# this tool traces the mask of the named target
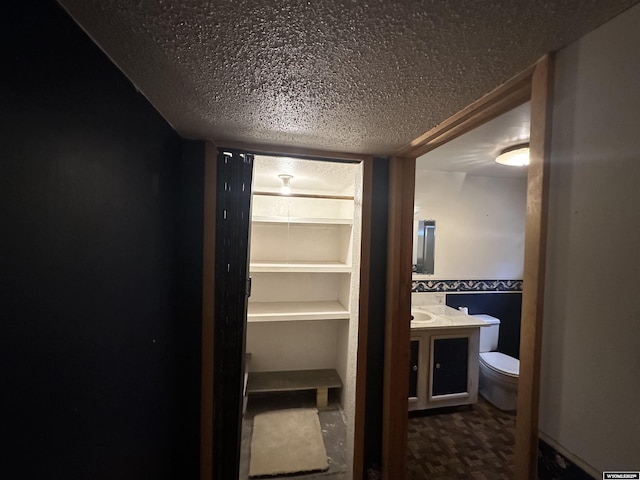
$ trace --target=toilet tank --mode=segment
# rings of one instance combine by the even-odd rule
[[[480,328],[480,340],[479,351],[482,352],[496,351],[498,344],[500,320],[492,316],[485,314],[475,314],[472,316],[483,320],[490,325],[481,327]]]

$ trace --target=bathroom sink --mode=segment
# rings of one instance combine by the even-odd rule
[[[412,328],[416,329],[429,328],[447,329],[456,328],[468,328],[483,327],[490,324],[478,317],[466,314],[449,306],[437,304],[439,305],[421,305],[412,307],[411,312],[413,319],[410,324]]]
[[[415,310],[411,312],[413,317],[412,324],[414,326],[422,324],[427,324],[433,322],[436,317],[429,313],[421,311],[415,311]]]

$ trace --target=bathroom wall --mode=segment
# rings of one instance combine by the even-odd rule
[[[415,204],[421,208],[415,219],[416,229],[419,219],[436,219],[435,262],[434,275],[415,278],[452,280],[473,279],[522,279],[524,251],[524,227],[526,200],[526,179],[471,176],[463,173],[426,170],[417,170]],[[414,241],[414,263],[418,243]]]
[[[602,471],[621,469],[640,470],[640,412],[638,408],[640,357],[640,305],[637,301],[640,258],[640,190],[637,185],[640,174],[640,101],[639,80],[640,8],[638,4],[557,54],[552,139],[547,264],[542,354],[540,432],[557,447],[572,455],[572,461],[599,479]]]
[[[454,308],[467,307],[469,314],[488,314],[500,320],[499,338],[498,345],[496,350],[512,357],[519,358],[522,293],[518,292],[503,292],[477,293],[451,293],[446,295],[445,304]]]
[[[416,229],[420,219],[436,219],[435,260],[435,275],[413,275],[412,300],[413,305],[436,303],[455,307],[467,306],[471,314],[486,313],[501,319],[500,337],[498,350],[519,359],[520,312],[524,250],[524,228],[526,200],[526,179],[471,176],[462,173],[425,170],[418,170],[416,184],[416,204],[421,208],[414,223]],[[417,247],[414,234],[414,264]]]

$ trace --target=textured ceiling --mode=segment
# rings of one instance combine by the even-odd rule
[[[283,185],[279,175],[283,174],[292,175],[290,183],[293,192],[301,190],[307,193],[325,193],[342,194],[344,190],[350,187],[353,191],[357,170],[361,166],[357,163],[341,163],[322,161],[313,161],[294,158],[257,155],[255,157],[253,174],[254,190],[265,190],[270,191],[277,190]]]
[[[236,0],[232,1],[152,0],[58,0],[176,130],[184,137],[213,140],[222,145],[243,142],[372,154],[390,154],[535,62],[544,53],[565,46],[639,0],[520,0],[346,1]]]

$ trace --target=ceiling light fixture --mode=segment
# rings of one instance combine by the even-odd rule
[[[503,150],[501,152],[495,159],[496,162],[508,166],[525,166],[529,165],[529,144],[527,143],[514,145]]]
[[[284,195],[289,195],[291,192],[290,181],[291,181],[293,177],[292,175],[284,174],[280,174],[279,177],[282,181],[282,186],[280,192]]]

